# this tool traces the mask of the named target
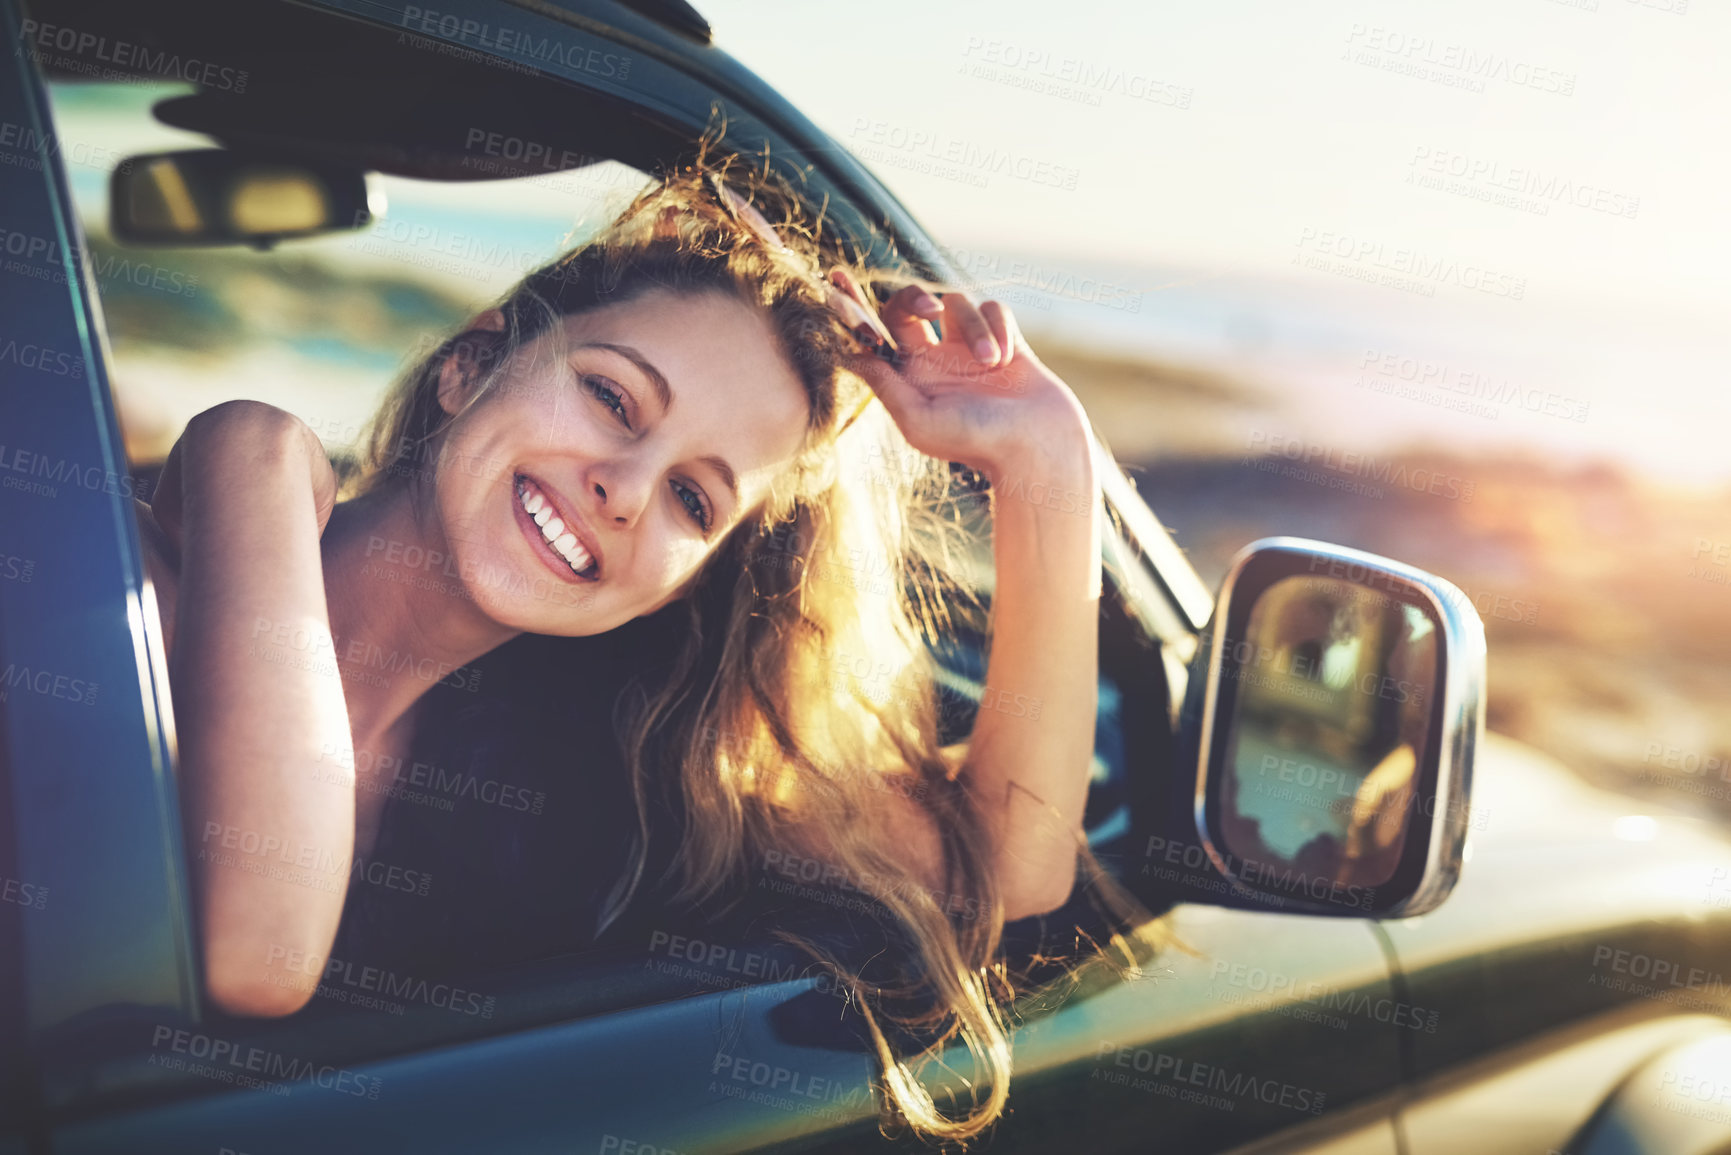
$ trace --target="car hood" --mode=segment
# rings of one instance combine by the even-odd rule
[[[1427,915],[1378,923],[1395,957],[1411,1000],[1439,1013],[1447,1028],[1412,1040],[1418,1072],[1433,1071],[1602,1012],[1639,1006],[1656,1013],[1716,1009],[1731,991],[1724,978],[1731,955],[1731,837],[1710,820],[1668,813],[1643,800],[1590,786],[1559,762],[1514,740],[1489,734],[1476,759],[1465,866],[1453,895]]]

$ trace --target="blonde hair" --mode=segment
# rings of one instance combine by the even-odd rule
[[[595,238],[524,279],[500,303],[505,330],[459,332],[405,376],[378,415],[347,492],[364,493],[405,474],[414,484],[449,419],[436,398],[440,369],[453,352],[471,356],[484,378],[469,404],[493,383],[509,354],[564,316],[654,290],[729,293],[766,311],[806,394],[809,415],[799,458],[760,508],[726,535],[705,562],[684,601],[690,628],[655,685],[639,678],[620,695],[616,724],[637,805],[638,848],[606,918],[618,915],[644,878],[651,792],[670,785],[682,803],[688,827],[670,868],[679,901],[726,909],[745,896],[755,863],[816,831],[825,857],[848,884],[882,905],[917,949],[921,972],[900,986],[867,986],[821,948],[788,932],[778,932],[830,966],[861,1010],[881,1068],[886,1126],[899,1119],[928,1138],[965,1141],[991,1125],[1003,1112],[1012,1063],[1006,1009],[1019,992],[1002,956],[1003,910],[990,864],[988,835],[953,756],[940,749],[936,667],[927,644],[966,619],[983,628],[985,610],[966,579],[967,541],[948,466],[912,450],[867,384],[841,363],[857,347],[827,303],[824,270],[841,264],[881,295],[915,279],[899,271],[862,267],[846,239],[829,234],[786,179],[729,154],[710,162],[707,136],[693,163],[663,175]],[[885,790],[923,800],[941,834],[945,882],[934,896],[905,862],[890,825]],[[1113,954],[1133,966],[1152,949],[1147,911],[1106,876],[1080,841],[1093,895],[1129,930],[1112,935]],[[973,1102],[960,1116],[942,1112],[918,1075],[957,1036],[976,1059]],[[767,216],[783,244],[766,243],[718,193],[717,180]],[[918,1055],[897,1054],[878,1018],[933,1040]],[[857,655],[874,673],[869,680],[833,676],[837,655]],[[863,549],[878,579],[859,589],[858,567],[836,559]]]

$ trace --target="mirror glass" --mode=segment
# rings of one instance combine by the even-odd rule
[[[1353,886],[1374,887],[1389,880],[1399,866],[1430,737],[1432,711],[1440,675],[1439,625],[1427,606],[1400,596],[1332,577],[1293,574],[1265,587],[1252,606],[1242,635],[1224,656],[1226,671],[1237,682],[1218,798],[1224,847],[1235,859]]]
[[[120,164],[113,174],[110,199],[112,232],[117,239],[130,244],[166,246],[246,243],[266,245],[282,239],[366,227],[383,214],[383,202],[363,171],[345,166],[254,156],[219,148],[134,157]]]

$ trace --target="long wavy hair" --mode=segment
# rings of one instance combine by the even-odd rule
[[[614,724],[637,804],[638,850],[607,915],[621,911],[643,880],[651,794],[669,788],[686,816],[685,836],[671,859],[676,900],[725,909],[743,898],[765,854],[819,846],[831,878],[875,901],[917,952],[918,972],[901,985],[865,982],[821,948],[790,932],[783,934],[830,966],[861,1012],[880,1065],[886,1127],[899,1120],[928,1138],[966,1142],[1001,1117],[1012,1067],[1007,1016],[1021,991],[1003,956],[1004,911],[992,871],[988,834],[953,749],[940,747],[936,667],[929,645],[964,621],[982,626],[985,614],[970,574],[970,537],[948,465],[912,450],[868,385],[841,361],[859,348],[828,304],[825,269],[843,266],[880,298],[917,278],[903,270],[864,267],[857,242],[826,228],[825,213],[808,211],[792,182],[768,166],[713,151],[707,135],[692,163],[667,171],[641,191],[619,217],[584,244],[524,278],[501,302],[503,332],[466,331],[450,337],[402,378],[379,413],[344,488],[346,497],[424,476],[450,419],[438,403],[437,382],[446,358],[463,352],[482,376],[469,404],[497,385],[510,353],[568,316],[654,290],[727,293],[765,311],[805,391],[809,414],[800,453],[760,509],[736,526],[705,561],[683,601],[689,627],[653,682],[637,678],[619,695]],[[1089,888],[1119,923],[1098,955],[1133,967],[1155,947],[1146,910],[1107,876],[1079,838]],[[897,842],[885,800],[893,795],[923,803],[942,837],[945,882],[935,894],[914,874]],[[971,1102],[958,1114],[940,1110],[919,1074],[957,1036],[974,1058]],[[770,244],[718,195],[717,181],[769,218],[783,244]],[[879,1022],[928,1044],[900,1054]]]

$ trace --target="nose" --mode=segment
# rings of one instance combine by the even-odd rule
[[[649,481],[647,473],[620,462],[614,462],[604,466],[598,466],[591,474],[590,487],[594,495],[599,521],[612,523],[621,528],[629,527],[636,522],[648,500]]]

